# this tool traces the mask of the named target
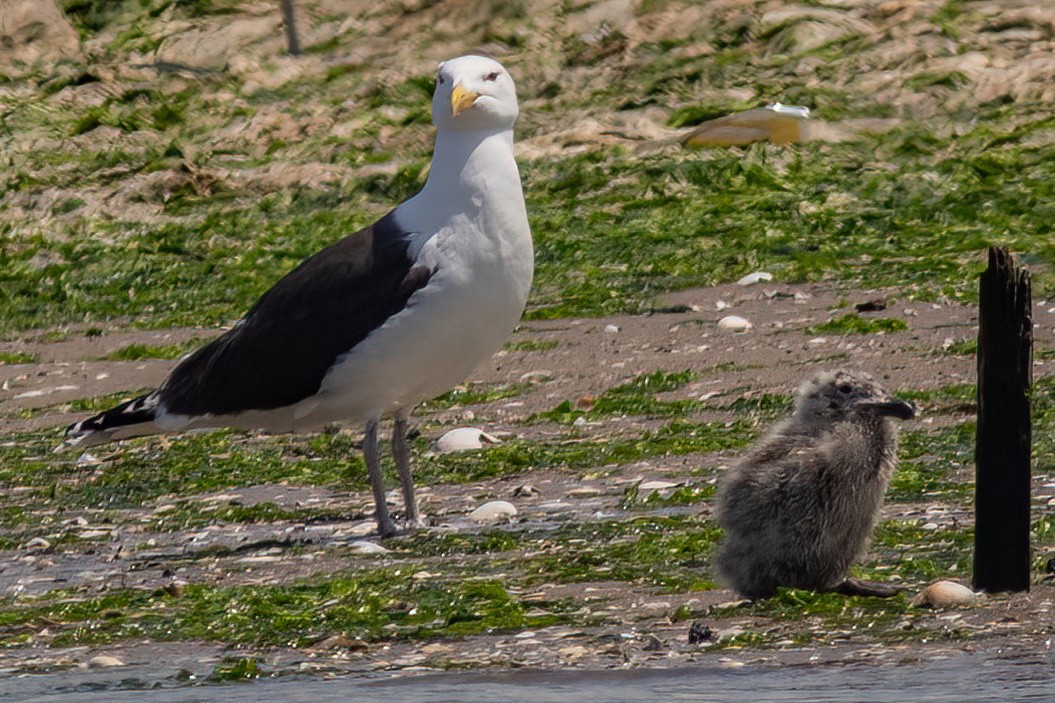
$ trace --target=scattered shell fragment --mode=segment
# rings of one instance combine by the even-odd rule
[[[731,315],[720,319],[718,323],[718,328],[738,332],[744,332],[752,327],[752,323],[745,318],[739,316]]]
[[[90,668],[109,668],[125,666],[126,664],[124,661],[116,657],[105,655],[98,655],[89,659],[87,663]]]
[[[467,428],[455,428],[447,432],[438,439],[436,445],[437,450],[442,453],[448,453],[482,448],[486,444],[499,444],[502,440],[477,428]]]
[[[469,518],[475,522],[482,523],[493,523],[508,519],[517,514],[517,508],[507,501],[491,501],[477,508],[469,514]]]
[[[939,580],[923,589],[912,601],[912,605],[919,607],[927,607],[942,608],[969,604],[975,601],[979,595],[970,589],[958,583],[946,580]]]
[[[617,325],[609,324],[604,327],[604,332],[612,334],[619,333],[621,329]]]
[[[773,280],[773,276],[770,272],[758,271],[745,275],[736,281],[736,285],[746,286],[756,284],[764,281],[768,282]]]
[[[645,481],[638,485],[639,491],[658,491],[677,487],[682,484],[658,480],[653,480],[651,481]]]

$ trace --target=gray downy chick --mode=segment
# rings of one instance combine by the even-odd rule
[[[893,587],[845,578],[849,567],[864,552],[878,518],[885,490],[896,466],[897,432],[891,418],[906,420],[915,416],[915,407],[890,395],[866,374],[837,371],[819,373],[798,387],[791,417],[780,422],[722,479],[717,500],[717,518],[726,533],[716,560],[722,578],[743,596],[753,599],[769,597],[780,586],[863,595],[888,596],[897,592]]]

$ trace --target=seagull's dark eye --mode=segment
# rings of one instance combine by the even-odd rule
[[[443,85],[445,81],[445,80],[442,74],[438,75],[437,76],[437,82],[439,85]]]
[[[499,72],[493,72],[484,76],[482,80],[490,82],[496,81],[499,76]]]

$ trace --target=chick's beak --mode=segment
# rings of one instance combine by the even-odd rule
[[[458,117],[462,112],[471,107],[480,96],[480,94],[464,88],[462,84],[458,83],[454,88],[451,95],[452,112],[454,117]]]
[[[889,400],[881,401],[874,401],[862,404],[877,414],[883,416],[894,417],[903,420],[913,419],[916,415],[917,411],[913,404],[897,398],[890,398]]]

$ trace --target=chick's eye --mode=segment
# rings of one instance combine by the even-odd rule
[[[499,72],[493,72],[484,76],[482,80],[490,82],[496,81],[499,76]]]
[[[851,392],[851,386],[847,385],[842,385],[838,387],[839,392],[844,393],[842,394],[847,394]]]

